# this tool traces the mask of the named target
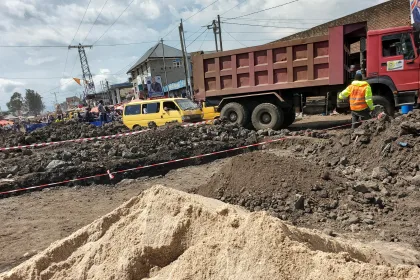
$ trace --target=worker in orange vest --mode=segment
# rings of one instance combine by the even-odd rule
[[[370,119],[370,112],[374,109],[372,95],[372,91],[370,85],[366,81],[362,81],[363,77],[361,71],[357,71],[354,80],[350,86],[340,93],[339,98],[342,99],[349,97],[350,104],[350,108],[352,112],[352,128],[357,128],[357,123],[362,120],[366,120]]]

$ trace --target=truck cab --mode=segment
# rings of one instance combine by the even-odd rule
[[[418,52],[418,48],[419,44],[412,27],[408,26],[392,28],[381,30],[368,31],[366,49],[361,46],[361,52],[366,51],[366,59],[367,69],[366,73],[367,81],[371,84],[374,95],[379,95],[385,97],[396,106],[407,105],[412,105],[418,103],[418,94],[420,87],[420,60]]]

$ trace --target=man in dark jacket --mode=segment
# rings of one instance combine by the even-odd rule
[[[420,23],[420,1],[418,0],[416,4],[416,8],[415,6],[412,12],[413,16],[413,18],[415,23]]]
[[[155,77],[153,77],[152,80],[151,88],[152,92],[159,93],[163,92],[162,91],[162,87],[161,84],[156,82]]]

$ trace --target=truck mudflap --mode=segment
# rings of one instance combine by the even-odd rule
[[[418,99],[418,91],[406,91],[404,92],[396,92],[398,93],[394,94],[395,106],[412,105],[416,104]]]

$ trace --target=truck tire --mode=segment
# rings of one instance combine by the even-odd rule
[[[256,130],[267,129],[271,128],[271,129],[275,130],[279,129],[282,125],[284,121],[284,115],[282,110],[275,105],[270,103],[262,103],[253,110],[251,119],[253,125]]]
[[[383,107],[385,113],[390,116],[393,117],[395,112],[395,108],[393,104],[386,98],[383,96],[373,96],[373,101],[374,105],[379,105]]]
[[[281,127],[282,128],[286,128],[293,124],[296,118],[295,110],[294,109],[290,109],[288,112],[284,113],[284,121]]]
[[[247,125],[249,122],[249,111],[242,104],[234,102],[226,104],[222,109],[221,112],[221,117],[225,118],[232,123],[235,123],[243,127]]]

